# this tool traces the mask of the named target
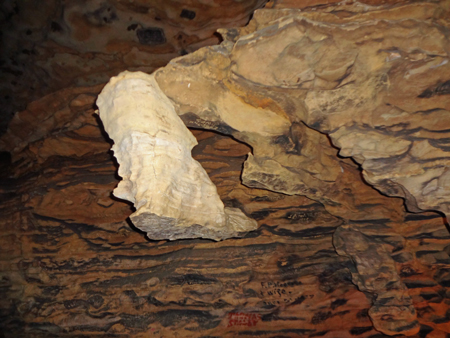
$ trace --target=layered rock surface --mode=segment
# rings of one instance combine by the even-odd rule
[[[445,55],[428,55],[429,50],[385,52],[387,42],[424,47],[427,42],[448,47],[446,2],[376,7],[356,4],[333,4],[296,11],[282,10],[255,12],[254,19],[246,28],[224,31],[225,42],[178,59],[156,73],[157,84],[169,96],[183,121],[191,127],[213,129],[223,134],[192,130],[199,144],[191,151],[213,181],[225,207],[239,208],[244,214],[258,221],[259,228],[242,238],[216,242],[207,240],[149,241],[129,225],[130,206],[109,195],[119,182],[110,146],[94,113],[94,102],[102,86],[64,89],[29,105],[26,110],[16,115],[0,145],[2,152],[0,222],[0,330],[5,337],[91,337],[99,334],[114,337],[367,337],[408,336],[416,338],[446,337],[450,332],[450,238],[445,219],[436,212],[410,213],[414,199],[420,208],[418,193],[405,183],[405,195],[410,201],[405,211],[403,198],[384,196],[364,181],[361,172],[375,172],[375,160],[396,185],[390,194],[396,195],[407,171],[392,172],[407,165],[438,175],[433,166],[446,165],[446,156],[428,161],[436,152],[423,152],[415,163],[410,149],[404,157],[398,155],[405,140],[413,143],[426,140],[431,145],[444,145],[447,139],[446,114],[445,80],[429,97],[413,98],[413,93],[427,97],[430,83],[437,80],[435,68],[426,66],[434,59],[445,61]],[[361,96],[366,85],[368,97],[351,96],[352,102],[364,99],[366,110],[343,102],[334,113],[320,105],[350,87]],[[409,115],[379,112],[382,101],[405,109],[407,103]],[[408,69],[412,77],[421,74],[423,81],[400,81]],[[253,53],[266,42],[268,46],[256,61]],[[336,51],[345,46],[349,53],[330,60]],[[442,79],[447,75],[446,63],[437,63]],[[421,30],[430,35],[427,39],[414,39]],[[353,138],[349,140],[341,127],[330,129],[340,123]],[[389,157],[376,158],[384,146]],[[298,87],[295,70],[302,70]],[[354,160],[337,155],[342,150]],[[370,142],[378,137],[380,141],[371,148]],[[430,78],[419,72],[421,68],[430,73]],[[315,65],[322,61],[333,69]],[[412,60],[423,51],[425,58]],[[439,199],[435,209],[444,210]],[[444,183],[434,194],[447,189]],[[372,76],[384,75],[378,83]],[[327,114],[317,115],[317,106]],[[338,78],[347,64],[347,73]],[[277,1],[280,6],[290,1]]]
[[[229,134],[251,146],[253,151],[244,165],[242,180],[245,185],[293,195],[303,195],[320,202],[333,214],[353,220],[371,219],[372,215],[364,206],[370,193],[349,203],[345,193],[356,196],[355,187],[343,189],[341,182],[352,168],[338,157],[333,147],[337,147],[341,157],[350,157],[362,167],[365,181],[387,195],[404,198],[409,211],[437,210],[448,216],[450,203],[448,177],[450,161],[445,143],[450,129],[450,101],[447,90],[450,73],[450,43],[445,32],[450,26],[448,9],[444,3],[400,6],[392,11],[378,10],[345,18],[319,13],[305,13],[295,10],[258,10],[247,27],[239,30],[221,30],[225,40],[220,46],[201,50],[193,54],[173,61],[166,67],[156,72],[156,77],[162,88],[177,105],[179,113],[189,126],[208,128]],[[376,328],[387,334],[414,334],[418,329],[415,311],[403,284],[395,285],[395,274],[386,276],[385,286],[360,286],[377,294],[370,314]],[[338,241],[341,253],[353,258],[365,255]],[[375,272],[382,270],[380,264],[388,256],[380,254]],[[342,242],[353,236],[341,236]],[[355,172],[352,181],[359,181]]]
[[[0,251],[1,281],[0,326],[5,337],[89,337],[106,334],[112,337],[203,337],[207,336],[230,337],[277,337],[281,335],[291,337],[388,337],[378,332],[380,321],[374,326],[370,316],[385,305],[376,301],[391,299],[390,306],[401,296],[415,309],[417,320],[411,327],[419,332],[411,337],[445,337],[449,330],[450,237],[441,217],[435,213],[409,214],[404,211],[401,200],[383,196],[373,189],[355,189],[355,195],[347,204],[359,203],[361,197],[373,202],[365,207],[366,219],[354,220],[335,216],[312,199],[245,187],[238,177],[250,148],[228,137],[208,132],[193,131],[199,143],[193,150],[193,155],[207,171],[226,207],[239,207],[249,216],[258,220],[259,228],[242,239],[230,239],[219,243],[206,240],[148,241],[144,235],[131,228],[127,219],[132,212],[130,206],[109,195],[120,179],[115,175],[117,168],[94,111],[98,87],[64,90],[34,103],[25,111],[17,115],[11,128],[17,132],[4,137],[2,147],[13,154],[10,164],[2,169],[0,226],[2,233]],[[357,165],[339,158],[346,169],[345,188],[365,186],[351,170],[357,171]],[[359,245],[347,231],[360,231],[369,250],[352,250],[350,245]],[[390,316],[385,316],[386,326],[401,333]],[[31,132],[25,128],[32,118],[41,128]],[[391,277],[396,288],[388,288]],[[341,247],[338,238],[345,239]],[[14,145],[26,144],[22,149]]]
[[[340,164],[333,147],[338,147],[340,156],[350,157],[362,166],[364,180],[385,194],[404,198],[409,211],[436,210],[447,215],[450,211],[449,161],[447,141],[450,128],[449,110],[450,44],[446,33],[450,26],[447,4],[421,3],[401,6],[389,11],[380,9],[343,18],[328,13],[304,12],[296,10],[257,10],[249,25],[241,29],[221,30],[225,40],[220,46],[205,48],[185,57],[175,59],[166,67],[155,72],[162,89],[178,106],[179,113],[189,126],[207,128],[227,133],[253,147],[253,154],[246,163],[243,174],[243,184],[290,194],[301,194],[319,201],[329,208],[345,204],[343,196],[333,187],[344,174],[345,168]]]
[[[4,132],[12,114],[25,108],[28,103],[47,94],[69,86],[86,86],[105,83],[113,76],[124,70],[139,70],[150,72],[164,65],[172,58],[189,53],[203,46],[218,43],[220,39],[214,34],[218,28],[241,26],[245,25],[254,10],[263,6],[265,1],[258,0],[240,1],[217,0],[210,2],[192,0],[182,2],[174,0],[155,1],[133,0],[104,0],[74,1],[48,0],[38,2],[20,1],[1,1],[0,6],[0,20],[2,52],[0,56],[1,67],[0,100],[1,109],[0,126],[0,135]]]

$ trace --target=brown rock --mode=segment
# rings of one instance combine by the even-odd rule
[[[248,27],[219,46],[202,50],[173,62],[155,74],[162,88],[178,105],[179,113],[189,126],[208,128],[227,133],[252,146],[254,154],[246,161],[243,179],[245,184],[290,194],[302,194],[326,204],[342,203],[340,197],[327,193],[334,190],[322,182],[334,182],[345,172],[327,138],[316,131],[327,134],[341,156],[351,157],[362,166],[365,180],[387,195],[404,197],[410,211],[435,210],[448,213],[447,160],[446,147],[436,140],[438,134],[445,138],[449,100],[446,95],[446,78],[450,73],[448,58],[448,43],[444,34],[430,22],[438,17],[428,17],[428,5],[404,5],[405,12],[424,11],[421,20],[407,21],[399,10],[387,11],[384,20],[382,12],[360,14],[340,24],[326,16],[317,16],[292,10],[277,11],[259,10]],[[222,31],[226,40],[235,31]],[[436,4],[435,13],[446,9]],[[421,124],[426,113],[430,122]],[[432,38],[424,40],[420,37],[425,33]],[[319,142],[321,151],[313,152]],[[222,71],[213,73],[218,64]],[[399,36],[410,36],[406,40]],[[264,58],[259,56],[268,51]],[[313,140],[322,137],[323,141]]]
[[[360,164],[338,156],[326,134],[334,134],[348,153],[363,162],[364,170],[388,176],[404,186],[405,170],[392,177],[392,170],[407,167],[415,170],[425,163],[445,166],[446,117],[445,64],[432,69],[447,56],[426,54],[432,44],[447,46],[448,40],[437,39],[448,27],[447,3],[422,2],[406,5],[392,1],[376,5],[372,0],[359,3],[297,2],[282,0],[269,4],[276,7],[303,7],[301,12],[282,9],[256,12],[248,27],[224,31],[225,43],[173,61],[169,66],[157,73],[161,85],[176,104],[181,117],[191,127],[213,129],[223,134],[192,130],[199,143],[192,151],[194,158],[204,165],[226,207],[240,208],[246,215],[258,221],[259,229],[242,238],[216,242],[205,240],[149,241],[127,221],[132,208],[109,195],[118,182],[117,166],[108,150],[112,141],[105,138],[92,105],[102,86],[66,88],[32,103],[14,118],[8,133],[0,140],[0,336],[11,337],[289,337],[380,337],[385,336],[446,337],[449,331],[450,239],[444,217],[434,212],[412,213],[402,207],[403,200],[382,195],[362,180]],[[260,86],[232,74],[231,68],[246,72],[233,57],[233,48],[244,56],[251,41],[255,47],[284,28],[303,28],[309,36],[297,50],[295,41],[281,51],[269,46],[246,66],[256,68],[272,56],[315,71],[301,71],[301,89],[295,82],[296,68],[288,72],[276,61],[261,70],[270,86]],[[309,94],[322,95],[320,103],[339,98],[332,93],[351,91],[361,94],[371,93],[366,111],[359,107],[317,116],[304,103]],[[108,29],[109,24],[86,31],[94,17],[72,17],[77,34],[88,43]],[[391,46],[422,46],[424,50],[373,52],[391,42]],[[430,167],[430,186],[421,190],[425,194],[441,184],[435,167]],[[144,61],[141,46],[127,51],[127,62]],[[31,25],[41,25],[45,16],[20,14]],[[249,187],[241,184],[241,172],[249,152],[254,157],[244,165],[258,169],[242,173]],[[116,66],[114,58],[86,53],[82,57],[105,60]],[[109,72],[94,66],[86,68],[94,78]],[[146,4],[114,2],[138,12]],[[370,82],[371,76],[387,74],[390,82]],[[121,41],[109,42],[107,47],[116,51],[125,46]],[[54,71],[73,75],[75,70],[62,65]],[[405,159],[393,158],[409,141]],[[52,2],[47,3],[35,11],[53,12]],[[72,53],[54,43],[55,55]],[[352,61],[347,78],[338,78]],[[256,31],[261,40],[245,40]],[[194,24],[186,11],[183,21]],[[343,35],[343,26],[356,28]],[[419,38],[421,30],[429,35],[429,39]],[[342,123],[339,130],[324,129]],[[290,21],[284,17],[289,13],[296,20]],[[354,95],[353,102],[367,97]],[[370,140],[381,140],[371,148]],[[336,49],[345,52],[337,58]],[[417,192],[409,191],[411,201]],[[272,41],[282,45],[283,38]],[[402,77],[410,70],[409,80]]]
[[[217,47],[200,50],[192,55],[177,60],[155,73],[161,87],[176,104],[180,115],[188,126],[211,129],[228,134],[250,145],[253,151],[245,162],[242,180],[245,185],[288,194],[300,194],[321,202],[331,214],[353,220],[372,220],[374,215],[363,206],[381,203],[389,218],[399,221],[404,217],[399,204],[374,202],[382,197],[369,189],[360,189],[358,172],[352,164],[337,157],[333,145],[340,148],[339,155],[352,158],[362,166],[365,180],[384,193],[405,198],[409,210],[415,212],[432,209],[448,214],[447,168],[449,159],[444,148],[436,143],[437,133],[445,135],[449,102],[446,98],[446,78],[450,73],[448,66],[448,42],[443,33],[431,21],[440,17],[429,17],[426,6],[406,5],[405,12],[424,12],[420,20],[408,21],[400,10],[386,11],[385,19],[380,11],[373,15],[365,13],[348,20],[335,20],[323,15],[313,15],[296,11],[258,11],[250,24],[239,32],[222,30],[226,41]],[[389,334],[415,335],[419,330],[416,313],[402,283],[398,281],[398,301],[391,304],[385,300],[394,297],[379,284],[373,292],[378,295],[369,314],[377,330]],[[384,269],[381,265],[368,263],[374,277]],[[342,184],[349,172],[354,173],[347,188]],[[389,269],[395,270],[394,264],[384,256],[377,260],[391,265]],[[421,122],[425,111],[432,115],[426,125]],[[386,277],[391,289],[394,280],[394,274]],[[426,41],[420,38],[423,32],[434,38]],[[427,130],[418,138],[410,134]],[[365,272],[358,272],[358,277],[366,280]],[[374,255],[364,249],[357,249],[369,256]],[[353,260],[356,254],[344,250]],[[437,7],[435,13],[446,9]],[[344,193],[356,197],[349,199]],[[328,134],[331,143],[322,133]]]
[[[1,135],[6,129],[6,125],[15,111],[24,109],[28,103],[54,91],[70,86],[88,86],[105,83],[113,76],[127,69],[139,70],[151,72],[169,62],[172,58],[189,53],[201,47],[217,43],[219,39],[214,34],[217,28],[240,26],[245,25],[254,10],[263,6],[265,2],[260,0],[244,1],[215,1],[211,3],[196,1],[181,3],[177,1],[101,1],[97,0],[80,3],[53,0],[40,3],[25,1],[18,3],[6,3],[1,5],[1,29],[4,33],[2,39],[3,47],[0,92],[0,102],[5,112],[0,124]]]

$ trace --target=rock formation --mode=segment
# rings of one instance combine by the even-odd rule
[[[141,70],[149,73],[164,65],[172,58],[189,53],[201,47],[218,43],[219,39],[215,32],[218,28],[241,26],[245,25],[254,10],[263,6],[266,1],[258,0],[237,1],[217,0],[213,2],[197,1],[180,2],[176,0],[152,1],[132,0],[105,0],[73,1],[51,0],[33,2],[17,0],[19,1],[1,1],[0,6],[0,39],[2,46],[0,76],[2,80],[0,84],[0,101],[3,116],[0,122],[0,134],[4,133],[10,115],[25,108],[27,103],[65,87],[76,86],[90,86],[107,82],[110,77],[124,70]]]
[[[350,212],[340,181],[348,169],[336,155],[333,146],[337,147],[341,156],[350,157],[362,167],[365,181],[387,195],[404,197],[409,211],[437,210],[448,216],[450,212],[450,162],[445,141],[435,141],[450,132],[450,101],[447,97],[447,82],[450,75],[450,45],[445,32],[450,24],[439,5],[420,4],[404,7],[393,12],[355,15],[349,20],[291,10],[258,10],[248,26],[240,30],[221,30],[225,40],[220,46],[202,49],[190,55],[174,60],[166,67],[157,71],[155,75],[163,90],[176,103],[179,113],[189,126],[211,129],[226,133],[250,145],[253,151],[244,165],[242,180],[245,185],[291,195],[303,195],[320,202],[333,214],[353,220],[374,218],[372,214],[359,206],[361,199],[352,207],[360,212]],[[387,254],[366,253],[370,244],[354,250],[354,242],[367,242],[364,235],[354,237],[350,231],[346,236],[337,237],[338,253],[346,254],[357,262],[358,276],[366,282],[357,284],[361,289],[376,293],[374,305],[369,313],[375,327],[386,334],[415,334],[419,329],[415,311],[405,287],[395,273],[383,277],[386,281],[367,284],[367,273],[374,278],[388,265],[390,270],[395,269]],[[359,267],[368,265],[373,270],[369,273]],[[347,194],[358,195],[351,187]],[[416,17],[410,18],[410,11],[416,11]],[[331,142],[317,132],[329,136]],[[436,24],[441,19],[441,30]],[[430,6],[434,7],[430,16]]]
[[[146,233],[152,239],[210,238],[217,240],[244,235],[246,231],[257,229],[257,222],[247,218],[238,208],[225,208],[214,185],[201,165],[192,158],[191,150],[197,143],[196,139],[183,123],[176,113],[172,103],[161,91],[153,76],[141,72],[135,73],[124,72],[110,80],[101,93],[97,101],[100,116],[106,131],[115,143],[112,148],[119,163],[119,175],[123,178],[113,193],[116,197],[133,202],[137,211],[129,217],[135,226]]]
[[[14,117],[0,143],[1,156],[0,253],[0,331],[6,338],[17,337],[277,337],[379,338],[384,337],[444,338],[450,334],[450,236],[448,228],[448,184],[449,94],[449,1],[415,2],[366,0],[359,2],[277,0],[269,2],[264,10],[256,11],[246,27],[220,30],[224,42],[177,58],[153,74],[164,96],[160,101],[170,104],[198,141],[191,151],[213,182],[225,208],[235,208],[258,222],[258,228],[242,237],[216,242],[205,239],[149,240],[130,224],[131,206],[109,194],[121,182],[110,149],[112,141],[108,139],[94,110],[102,85],[65,88],[33,102]]]
[[[155,72],[163,91],[178,105],[180,114],[189,126],[213,129],[230,134],[252,146],[254,153],[245,165],[243,180],[246,184],[288,194],[302,194],[328,205],[343,204],[330,186],[343,175],[344,169],[339,164],[332,147],[338,147],[340,156],[350,157],[362,166],[365,180],[385,194],[405,198],[409,211],[436,210],[448,215],[450,211],[450,160],[444,140],[450,129],[448,87],[448,78],[450,74],[449,45],[445,32],[450,23],[439,5],[426,4],[410,5],[390,12],[377,11],[372,15],[365,13],[352,16],[351,20],[292,10],[258,10],[248,26],[240,30],[221,30],[225,40],[220,46],[202,49],[190,55],[173,60],[168,66]],[[305,132],[310,128],[328,136],[333,143],[319,142],[320,150],[313,149],[317,143],[308,140],[314,132]],[[238,110],[242,113],[237,117],[232,113]]]

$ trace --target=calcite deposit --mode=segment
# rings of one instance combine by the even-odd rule
[[[176,113],[172,103],[160,89],[153,76],[140,72],[133,73],[125,72],[110,80],[99,96],[97,102],[100,117],[109,136],[114,142],[112,149],[119,164],[119,175],[123,178],[113,193],[116,197],[133,202],[137,211],[129,217],[134,225],[146,233],[150,239],[210,238],[217,240],[241,236],[246,232],[257,228],[257,222],[248,218],[237,208],[225,208],[214,185],[201,165],[192,158],[191,150],[197,143],[196,139],[183,123]]]

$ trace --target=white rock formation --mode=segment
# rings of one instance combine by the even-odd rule
[[[112,148],[120,166],[118,173],[123,179],[114,191],[116,197],[133,202],[136,210],[130,217],[134,225],[147,233],[148,237],[152,239],[208,238],[218,240],[239,236],[257,228],[257,221],[247,218],[240,209],[225,208],[220,199],[216,188],[201,165],[191,157],[191,150],[198,143],[176,113],[172,103],[161,90],[153,76],[140,72],[124,72],[110,80],[99,96],[97,102],[100,117],[108,134],[115,143]]]

